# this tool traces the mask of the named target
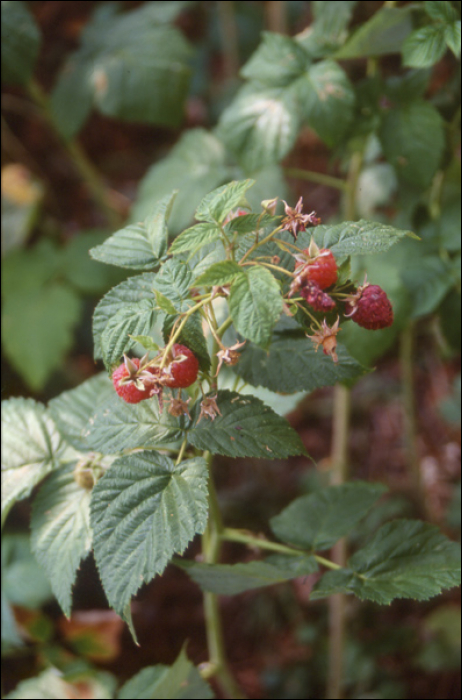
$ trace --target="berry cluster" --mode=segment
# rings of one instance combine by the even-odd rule
[[[341,287],[337,286],[338,270],[333,252],[326,248],[320,248],[312,239],[309,247],[294,254],[295,266],[287,299],[297,296],[292,303],[300,306],[301,299],[315,312],[326,314],[333,311],[339,303],[344,305],[344,316],[351,319],[361,327],[371,330],[377,330],[389,327],[393,322],[393,311],[392,306],[385,292],[377,285],[371,285],[366,281],[351,294],[347,295],[341,293]],[[317,349],[322,345],[324,353],[332,357],[334,363],[338,361],[336,350],[336,337],[339,330],[339,316],[333,325],[329,326],[324,318],[321,324],[315,320],[314,334],[309,336]],[[305,230],[306,223],[317,225],[313,215],[303,215],[301,199],[294,210],[286,205],[287,218],[283,221],[283,228],[292,232],[296,238],[297,232]]]
[[[161,362],[165,359],[163,353],[149,362],[147,355],[140,360],[137,358],[131,359],[125,356],[124,361],[112,374],[112,379],[116,392],[124,401],[134,404],[151,397],[157,395],[162,407],[162,392],[164,387],[175,388],[187,388],[196,381],[199,369],[199,362],[190,349],[180,344],[174,344],[163,367]]]

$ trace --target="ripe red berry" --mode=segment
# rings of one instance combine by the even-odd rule
[[[199,368],[199,363],[197,359],[190,349],[183,345],[179,344],[174,344],[171,351],[172,361],[165,367],[165,374],[162,380],[163,384],[171,388],[187,388],[196,381]]]
[[[393,311],[392,306],[384,290],[377,285],[371,285],[367,284],[359,288],[357,292],[345,306],[346,316],[350,318],[360,326],[370,330],[376,330],[386,328],[392,325],[393,321]]]
[[[150,398],[152,387],[148,386],[142,390],[136,386],[136,378],[130,379],[130,371],[126,364],[122,363],[112,374],[112,378],[113,384],[118,395],[125,401],[129,403],[136,404],[143,400]],[[138,369],[141,361],[137,358],[134,358],[129,361]],[[143,386],[142,382],[138,380],[139,386]]]
[[[300,289],[300,294],[315,311],[326,313],[333,310],[336,306],[335,302],[327,293],[323,292],[319,284],[316,282],[309,280],[301,284],[303,285]]]
[[[337,265],[334,256],[330,250],[322,248],[314,257],[309,249],[303,250],[302,254],[295,264],[295,269],[298,275],[304,279],[317,283],[321,289],[325,289],[334,284],[337,280]]]

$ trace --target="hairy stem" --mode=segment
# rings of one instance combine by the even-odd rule
[[[69,155],[76,169],[86,184],[94,200],[105,214],[110,225],[115,228],[119,227],[121,223],[120,217],[108,201],[108,191],[99,173],[88,158],[79,143],[75,140],[67,140],[61,137],[54,122],[49,106],[49,100],[39,84],[32,80],[28,85],[28,90],[29,94],[36,104],[40,107],[47,122],[57,136]]]
[[[229,669],[226,656],[217,594],[204,592],[204,611],[210,668],[213,669],[213,674],[228,698],[241,698],[245,697],[240,691]],[[221,543],[220,534],[223,528],[221,515],[211,473],[212,461],[212,455],[205,453],[209,469],[209,518],[206,530],[202,538],[204,561],[211,564],[217,563],[220,555]]]

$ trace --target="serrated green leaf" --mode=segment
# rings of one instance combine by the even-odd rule
[[[355,97],[353,88],[344,70],[335,62],[330,60],[319,62],[311,66],[305,75],[297,80],[294,87],[300,94],[303,116],[307,124],[316,131],[322,140],[330,146],[332,146],[340,141],[348,130],[353,118]]]
[[[31,523],[31,543],[33,551],[48,577],[55,595],[65,615],[69,618],[72,602],[72,589],[80,563],[90,550],[92,537],[90,526],[90,492],[78,485],[74,477],[75,462],[50,475],[34,500]]]
[[[101,296],[109,289],[126,279],[127,274],[125,270],[102,264],[92,259],[88,253],[91,248],[103,243],[108,236],[107,232],[95,230],[81,231],[68,242],[60,252],[62,273],[70,283],[74,287],[80,292],[87,295]]]
[[[413,29],[412,6],[401,8],[383,7],[358,29],[334,55],[335,59],[350,59],[381,55],[400,52],[403,42]]]
[[[314,22],[311,26],[306,38],[308,39],[310,34],[314,34],[317,41],[328,48],[337,46],[344,43],[347,36],[347,28],[357,4],[356,0],[316,0],[312,3],[313,7]],[[305,45],[304,39],[301,39],[301,43]]]
[[[110,290],[101,300],[96,307],[94,312],[93,319],[94,359],[102,358],[101,337],[109,321],[122,309],[129,304],[135,304],[145,299],[150,300],[154,306],[155,302],[155,297],[153,286],[155,275],[152,273],[144,273],[130,278]]]
[[[168,314],[173,315],[177,313],[177,311],[175,307],[171,301],[157,290],[154,289],[156,300],[157,307],[161,310]]]
[[[263,561],[255,561],[230,565],[224,564],[210,564],[186,560],[178,560],[174,562],[181,568],[199,585],[202,590],[221,595],[235,595],[245,591],[268,586],[287,581],[294,578],[311,574],[317,571],[318,567],[315,557],[304,556],[296,557],[280,556],[277,561],[277,565],[270,559]]]
[[[8,603],[35,611],[53,599],[53,593],[49,582],[32,551],[29,533],[11,533],[2,535],[2,593]]]
[[[119,309],[113,317],[108,322],[101,337],[101,343],[103,360],[107,368],[111,368],[114,364],[118,362],[123,354],[134,346],[137,342],[130,336],[148,334],[154,323],[156,316],[156,312],[154,308],[153,302],[147,299],[143,299],[136,304],[126,305]]]
[[[82,47],[71,56],[65,65],[52,98],[53,114],[58,123],[59,130],[66,137],[70,137],[80,128],[93,102],[106,115],[123,119],[173,126],[178,125],[183,117],[184,103],[188,89],[190,69],[187,63],[191,51],[189,44],[178,29],[159,20],[156,4],[149,4],[130,12],[106,15],[103,20],[95,12],[95,17],[88,23],[81,35]],[[80,99],[74,114],[70,114],[66,101],[69,94]],[[66,126],[66,119],[70,116],[70,124]]]
[[[166,254],[168,242],[168,236],[167,221],[170,215],[177,194],[176,190],[160,199],[155,205],[153,210],[144,222],[148,238],[155,256],[160,259]]]
[[[241,181],[233,181],[223,185],[205,196],[200,203],[196,211],[195,216],[198,221],[207,221],[222,224],[231,211],[240,205],[246,205],[245,195],[247,191],[255,184],[254,180],[248,179]]]
[[[215,696],[207,682],[203,680],[196,668],[187,658],[183,647],[179,656],[172,666],[158,665],[144,668],[126,683],[122,687],[117,696],[119,700],[131,700],[135,698],[148,698],[158,700],[207,700]]]
[[[263,386],[272,391],[288,393],[303,391],[310,391],[323,386],[332,386],[340,382],[355,379],[363,375],[367,370],[351,357],[341,344],[337,348],[339,363],[334,363],[330,357],[315,351],[313,344],[302,332],[285,334],[275,333],[268,353],[253,345],[244,345],[239,362],[232,369],[247,382],[255,386]]]
[[[143,335],[138,335],[136,336],[130,336],[135,342],[140,344],[146,350],[158,352],[161,347],[155,342],[151,336]]]
[[[461,53],[461,20],[459,20],[445,27],[445,39],[448,46],[457,58],[459,58]]]
[[[422,68],[432,66],[442,58],[446,51],[446,41],[445,37],[446,27],[440,24],[422,27],[412,32],[407,38],[403,46],[403,65],[418,68]]]
[[[177,419],[170,415],[166,409],[160,414],[157,398],[145,400],[135,405],[128,404],[114,393],[103,403],[90,418],[82,434],[92,449],[107,454],[113,454],[125,450],[145,447],[150,449],[174,442],[182,436],[181,428]]]
[[[426,600],[440,593],[442,589],[454,587],[460,583],[460,545],[447,539],[435,526],[424,522],[409,520],[396,520],[381,527],[372,538],[368,545],[354,554],[348,562],[348,569],[326,573],[315,586],[310,596],[311,600],[322,598],[339,592],[353,593],[362,600],[370,600],[382,604],[389,604],[394,598],[411,598],[417,600]]]
[[[31,399],[14,398],[2,402],[2,497],[1,504],[3,524],[13,503],[28,497],[35,486],[51,471],[57,466],[60,455],[64,452],[66,445],[44,406]]]
[[[24,642],[19,632],[14,616],[12,608],[9,604],[3,589],[2,587],[1,594],[1,637],[2,653],[7,655],[10,649],[12,649],[23,646]]]
[[[8,296],[4,304],[2,320],[2,340],[5,353],[12,365],[34,391],[42,389],[53,372],[62,362],[73,341],[73,330],[79,319],[81,311],[81,301],[74,291],[60,282],[52,282],[40,288],[25,288],[16,294]]]
[[[171,301],[177,312],[183,312],[187,310],[191,304],[189,291],[192,281],[192,274],[188,265],[176,258],[171,258],[164,263],[155,277],[153,281],[154,290],[158,291]]]
[[[384,154],[387,160],[392,164],[403,179],[422,187],[428,186],[440,164],[445,146],[445,138],[443,121],[439,113],[433,105],[422,100],[417,100],[407,104],[396,106],[384,114],[379,134]]]
[[[155,267],[159,264],[159,257],[154,251],[148,232],[144,224],[132,224],[118,231],[111,236],[101,245],[91,249],[90,254],[93,259],[103,263],[114,265],[127,269],[142,270],[149,270]]]
[[[236,155],[248,172],[253,173],[266,166],[279,162],[288,154],[295,142],[299,129],[301,117],[297,93],[291,86],[287,88],[257,88],[251,84],[241,88],[233,102],[222,114],[218,128],[218,134],[231,151]]]
[[[176,234],[188,227],[194,219],[194,212],[201,199],[210,191],[231,177],[231,170],[226,164],[226,154],[224,146],[214,135],[203,129],[194,129],[184,133],[166,158],[154,164],[142,180],[138,189],[138,197],[131,211],[132,220],[143,220],[148,214],[153,200],[168,193],[173,189],[178,190],[169,221],[169,227],[172,233]]]
[[[245,274],[243,269],[236,263],[232,261],[222,261],[212,265],[201,275],[194,282],[194,286],[219,286],[229,284],[240,274]]]
[[[53,123],[61,136],[65,139],[71,139],[81,128],[91,112],[93,105],[92,67],[90,63],[82,60],[78,52],[69,57],[63,70],[59,76],[50,98],[50,107]]]
[[[395,228],[384,223],[362,220],[355,222],[343,222],[334,226],[322,225],[306,232],[302,232],[298,235],[297,244],[301,248],[307,248],[312,237],[319,247],[329,248],[337,259],[349,255],[366,255],[386,252],[390,248],[402,238],[406,236],[416,237],[412,232]]]
[[[280,286],[271,273],[263,267],[255,266],[248,269],[246,274],[236,278],[231,287],[229,299],[229,310],[236,330],[246,338],[264,347],[269,344],[273,328],[282,313],[283,305]]]
[[[269,226],[276,227],[278,224],[281,218],[280,216],[272,216],[268,214],[258,213],[252,213],[238,216],[227,223],[225,229],[228,234],[236,233],[240,235],[257,231]]]
[[[198,359],[201,370],[208,372],[210,368],[211,364],[207,343],[202,326],[202,318],[199,311],[189,317],[182,329],[178,337],[177,342],[184,345],[190,349]],[[163,335],[167,344],[174,324],[178,317],[176,316],[166,316],[163,328]]]
[[[451,273],[451,267],[446,261],[434,255],[418,257],[409,262],[402,272],[402,280],[411,297],[413,306],[412,317],[417,318],[429,314],[437,308],[450,289],[455,286],[455,280]]]
[[[141,452],[117,459],[108,471],[98,482],[92,492],[91,507],[91,521],[94,533],[94,549],[96,561],[108,600],[117,612],[122,613],[143,582],[147,583],[157,574],[162,573],[174,553],[182,553],[195,534],[204,532],[207,520],[207,466],[204,459],[198,458],[185,461],[177,465],[167,457],[154,452]]]
[[[201,222],[187,229],[176,238],[173,242],[169,252],[175,254],[182,252],[191,251],[195,252],[201,248],[215,241],[221,237],[222,233],[221,228],[214,223],[206,222]]]
[[[216,416],[213,420],[206,416],[200,419],[200,401],[194,406],[193,426],[188,433],[188,441],[199,449],[208,450],[214,454],[220,454],[232,457],[252,457],[268,459],[285,458],[291,455],[305,454],[305,449],[299,436],[284,418],[278,415],[261,401],[252,395],[242,396],[234,392],[225,390],[218,392],[216,402],[221,414]]]
[[[61,394],[49,403],[49,411],[59,431],[68,443],[78,450],[89,451],[91,447],[83,436],[83,431],[96,408],[109,397],[113,395],[114,389],[112,383],[104,371],[86,381],[76,388]]]
[[[382,484],[372,484],[360,481],[322,489],[296,499],[278,515],[270,519],[270,526],[276,536],[281,540],[310,551],[317,551],[330,548],[357,525],[387,489]]]
[[[33,16],[29,11],[26,4],[20,1],[2,0],[2,13],[1,30],[2,82],[24,85],[31,79],[40,44],[40,33]]]
[[[249,80],[272,87],[282,87],[287,85],[302,74],[310,62],[309,57],[300,44],[289,37],[276,33],[265,31],[262,35],[261,43],[248,61],[241,70],[241,76]]]
[[[135,28],[129,27],[129,23],[121,17],[122,22],[105,36],[107,46],[95,57],[92,78],[95,103],[103,114],[131,121],[140,121],[174,127],[179,126],[184,116],[184,104],[188,90],[191,71],[186,62],[191,54],[190,46],[180,31],[171,26],[151,27],[140,24]],[[148,5],[139,9],[149,9]],[[121,51],[121,42],[125,45]]]
[[[455,21],[458,17],[457,11],[453,6],[451,2],[445,0],[443,1],[426,0],[423,4],[425,12],[434,20],[449,23]]]

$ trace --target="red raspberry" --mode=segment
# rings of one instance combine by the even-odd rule
[[[149,385],[142,390],[136,386],[137,382],[139,386],[143,386],[141,380],[134,377],[130,379],[130,370],[126,363],[122,363],[112,374],[112,380],[117,394],[125,401],[129,403],[136,404],[143,400],[150,398],[151,394],[152,386]],[[134,358],[129,361],[139,370],[140,361],[138,358]]]
[[[335,302],[327,293],[323,292],[321,288],[317,282],[311,281],[308,280],[301,285],[300,294],[315,311],[326,313],[333,310],[336,306]]]
[[[321,289],[325,289],[334,284],[337,280],[337,265],[334,256],[330,250],[322,248],[314,257],[309,249],[305,249],[296,261],[295,266],[295,270],[298,276],[304,279],[317,283]]]
[[[199,363],[197,359],[190,349],[183,345],[179,344],[174,344],[171,351],[172,360],[167,366],[165,370],[165,374],[162,380],[164,385],[173,388],[187,388],[196,381],[199,368]]]
[[[346,316],[350,318],[360,326],[370,330],[374,330],[386,328],[392,325],[393,321],[393,311],[392,306],[384,290],[377,285],[371,285],[367,283],[358,289],[357,292],[345,305]]]

